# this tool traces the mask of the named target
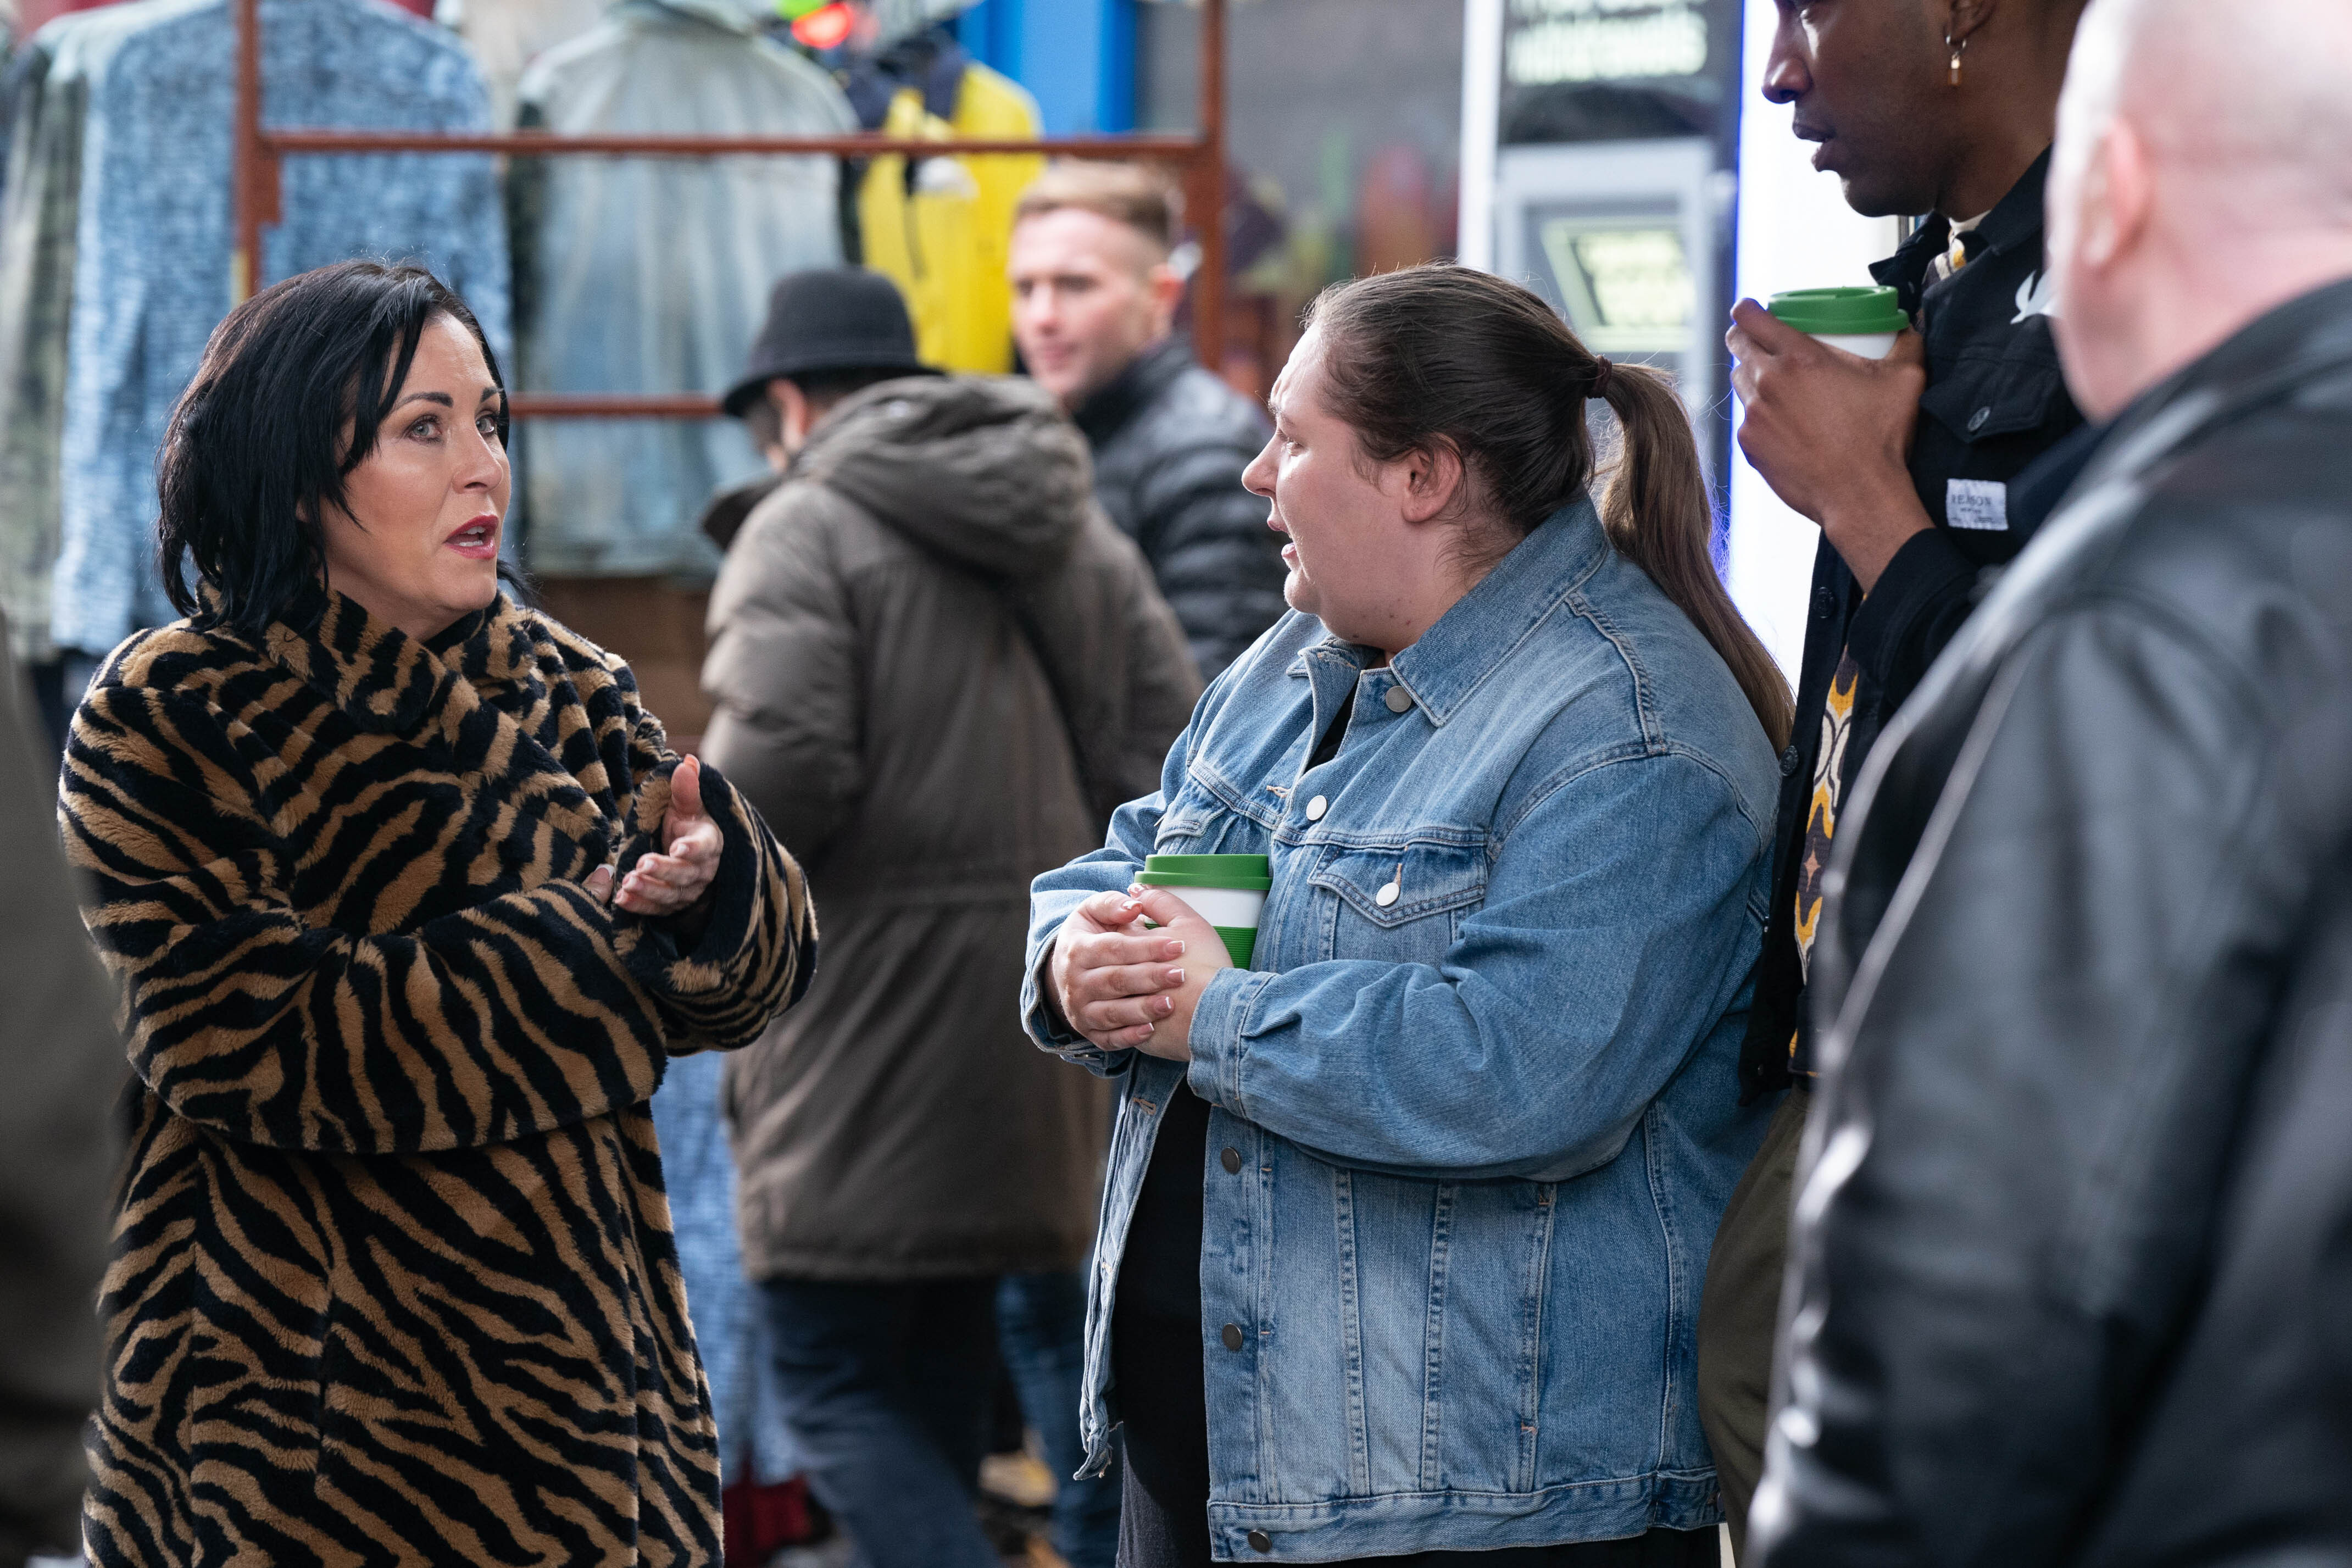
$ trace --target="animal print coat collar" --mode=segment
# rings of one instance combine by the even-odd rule
[[[657,825],[667,802],[666,778],[616,778],[601,746],[582,752],[567,763],[547,749],[553,737],[537,735],[541,724],[517,719],[582,702],[584,696],[569,678],[550,681],[544,635],[534,616],[502,592],[494,605],[462,619],[432,639],[420,639],[373,616],[354,599],[328,588],[314,588],[269,626],[263,637],[268,657],[334,702],[353,725],[370,732],[417,740],[435,731],[449,744],[460,772],[498,777],[513,808],[533,815],[600,856],[618,834]],[[589,697],[591,724],[604,703]]]
[[[332,589],[312,588],[267,629],[264,640],[268,656],[325,694],[361,727],[379,732],[412,733],[432,715],[447,710],[460,686],[481,688],[528,683],[537,678],[539,659],[530,616],[502,591],[495,605],[466,616],[432,639],[420,639],[373,616],[356,601]]]

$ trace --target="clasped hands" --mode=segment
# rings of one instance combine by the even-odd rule
[[[646,919],[687,914],[707,895],[716,876],[723,847],[723,836],[717,823],[703,809],[698,760],[688,756],[673,771],[669,802],[659,834],[667,852],[641,856],[615,889],[612,867],[598,867],[585,880],[584,887],[594,898]]]
[[[1727,343],[1735,361],[1731,381],[1746,410],[1737,438],[1748,459],[1786,505],[1816,522],[1866,594],[1905,542],[1932,525],[1908,475],[1909,451],[1926,384],[1924,343],[1916,331],[1904,331],[1887,359],[1873,361],[1829,345],[1780,321],[1751,299],[1736,305]]]
[[[1074,910],[1057,935],[1047,973],[1047,1006],[1066,1025],[1092,1043],[1108,1050],[1133,1048],[1172,1061],[1190,1061],[1189,1036],[1199,996],[1215,973],[1234,966],[1216,929],[1168,889],[1137,886],[1126,892],[1092,895]],[[1160,929],[1143,930],[1147,919]]]

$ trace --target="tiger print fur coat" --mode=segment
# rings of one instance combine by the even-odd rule
[[[718,1446],[685,1304],[648,1101],[671,1054],[746,1046],[806,985],[815,927],[799,869],[715,770],[702,790],[726,844],[699,937],[614,910],[582,887],[592,868],[656,849],[675,760],[623,662],[506,597],[427,644],[320,590],[258,640],[180,623],[136,637],[115,654],[75,715],[61,791],[68,849],[94,884],[89,925],[127,992],[130,1142],[100,1310],[109,1352],[84,1519],[89,1554],[99,1564],[716,1564],[719,1560]]]

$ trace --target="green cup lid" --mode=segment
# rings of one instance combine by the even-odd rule
[[[1885,287],[1841,287],[1785,292],[1772,296],[1767,305],[1771,314],[1787,325],[1811,335],[1864,336],[1900,332],[1912,324],[1900,307],[1897,290]]]
[[[1266,890],[1271,889],[1270,858],[1264,855],[1153,855],[1149,856],[1137,881],[1149,886],[1213,888],[1244,890]]]

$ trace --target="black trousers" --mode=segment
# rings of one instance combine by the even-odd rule
[[[1202,1341],[1199,1321],[1159,1318],[1120,1308],[1114,1327],[1115,1373],[1123,1420],[1125,1477],[1118,1558],[1118,1568],[1209,1568],[1213,1562],[1206,1514],[1210,1488]],[[1720,1560],[1717,1531],[1713,1528],[1690,1531],[1658,1530],[1623,1540],[1470,1552],[1445,1551],[1356,1560],[1352,1568],[1716,1568]]]

